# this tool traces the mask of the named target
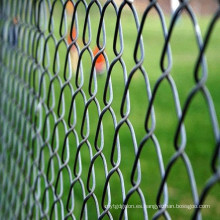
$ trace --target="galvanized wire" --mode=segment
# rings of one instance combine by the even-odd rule
[[[220,7],[217,7],[203,39],[196,15],[188,0],[179,1],[179,6],[175,11],[168,26],[163,12],[157,0],[146,1],[144,10],[139,17],[132,1],[122,1],[118,3],[113,0],[103,1],[94,0],[90,1],[80,0],[76,1],[54,0],[2,0],[0,7],[0,45],[0,152],[0,219],[69,219],[77,219],[76,212],[80,213],[80,219],[88,219],[91,214],[88,208],[89,201],[93,200],[96,216],[91,219],[113,218],[128,219],[129,215],[127,205],[133,195],[138,196],[142,207],[143,219],[149,219],[146,196],[143,190],[142,166],[140,162],[141,154],[147,143],[153,143],[157,156],[157,161],[160,172],[160,186],[157,190],[152,185],[152,191],[158,190],[155,202],[159,208],[154,212],[153,219],[157,219],[162,216],[166,219],[172,218],[167,207],[170,203],[167,183],[172,169],[179,160],[183,162],[188,176],[194,205],[199,206],[193,210],[192,219],[202,219],[202,214],[199,205],[204,203],[211,189],[220,181],[219,157],[220,141],[219,124],[213,99],[206,84],[208,76],[208,69],[205,54],[211,35],[214,30],[220,14]],[[186,152],[187,141],[185,123],[186,114],[193,99],[199,92],[203,95],[211,120],[213,130],[206,131],[213,133],[215,138],[215,147],[212,158],[207,158],[210,162],[212,173],[199,194],[191,162]],[[199,51],[194,71],[194,86],[189,93],[182,108],[180,101],[178,89],[174,79],[171,74],[173,68],[172,51],[170,44],[173,32],[183,12],[192,23],[197,46]],[[154,107],[156,96],[160,87],[164,82],[168,83],[172,94],[178,121],[173,144],[175,152],[165,166],[161,149],[161,144],[156,134],[156,117]],[[164,41],[160,61],[161,74],[154,86],[150,85],[150,78],[144,65],[146,60],[145,49],[149,46],[144,43],[143,34],[148,16],[153,10],[160,20]],[[136,72],[140,73],[146,88],[147,98],[147,109],[143,109],[146,115],[142,120],[145,133],[141,140],[137,140],[137,134],[130,117],[132,108],[129,91]],[[125,9],[129,11],[135,22],[137,35],[135,41],[135,47],[132,56],[135,64],[131,71],[127,72],[127,65],[124,59],[124,45],[123,28],[121,22]],[[130,188],[126,189],[125,173],[120,165],[123,157],[120,132],[124,126],[129,130],[135,157],[130,172]],[[120,105],[120,114],[118,115],[112,104],[117,95],[113,91],[112,71],[117,64],[121,67],[123,95]],[[114,56],[112,60],[108,57],[106,27],[105,22],[109,22],[105,16],[109,7],[114,11],[116,22],[113,33],[112,51]],[[111,209],[113,192],[111,189],[113,176],[119,177],[118,193],[121,193],[123,207],[120,211],[119,216],[114,216]],[[104,58],[104,67],[107,73],[102,93],[103,100],[98,99],[98,92],[100,92],[98,71],[96,64],[101,54]],[[107,131],[104,127],[107,115],[111,115],[111,122],[114,128],[114,134],[109,144],[104,138]],[[100,159],[103,166],[105,183],[102,189],[97,189],[100,181],[96,165]],[[95,37],[92,29],[91,20],[91,12],[93,8],[97,9],[97,19],[98,29]],[[90,73],[86,72],[86,65],[83,61],[86,53],[91,63]],[[90,161],[85,161],[83,155],[85,147],[88,151]],[[94,40],[99,52],[94,54],[91,46]],[[98,119],[96,126],[90,123],[95,114]],[[77,205],[77,194],[81,194],[81,207]],[[88,174],[83,170],[84,164],[89,165]],[[69,43],[66,37],[75,30],[75,36],[71,35]],[[105,152],[105,148],[110,148],[110,159]],[[58,3],[60,7],[60,14],[55,14]],[[73,49],[75,54],[75,62],[71,59]],[[71,12],[67,12],[67,7],[75,7]],[[61,47],[65,48],[65,53],[61,55]],[[95,106],[96,112],[91,114],[91,109]],[[101,198],[97,194],[97,190],[101,191]],[[68,27],[68,19],[72,21]],[[95,128],[95,135],[91,130]]]

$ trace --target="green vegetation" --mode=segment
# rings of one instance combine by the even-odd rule
[[[62,165],[61,157],[64,145],[64,152],[63,159],[67,161],[74,180],[73,170],[77,144],[83,140],[81,133],[83,113],[85,109],[84,95],[87,101],[90,97],[88,88],[89,84],[90,71],[92,64],[88,50],[84,53],[82,60],[84,80],[82,88],[84,93],[78,93],[75,98],[75,110],[70,108],[73,95],[67,85],[64,89],[64,101],[61,108],[64,121],[57,123],[58,115],[58,104],[61,93],[61,86],[65,81],[63,76],[66,53],[66,45],[63,40],[58,49],[59,56],[55,62],[59,78],[55,78],[52,84],[54,91],[54,100],[51,95],[50,105],[54,104],[54,111],[57,116],[50,115],[47,120],[51,130],[47,130],[50,142],[54,151],[58,153],[52,160],[55,170],[52,183],[55,187],[59,167]],[[187,140],[185,151],[190,159],[194,173],[199,194],[201,193],[207,181],[212,176],[211,165],[211,160],[215,146],[214,135],[206,101],[200,91],[194,98],[188,110],[185,120],[185,125]],[[195,85],[194,74],[194,68],[199,52],[192,23],[187,15],[183,15],[175,27],[171,39],[171,44],[173,63],[170,75],[174,78],[179,94],[182,109],[190,92]],[[178,119],[175,108],[174,97],[167,79],[163,80],[158,90],[154,104],[156,120],[155,136],[159,142],[163,158],[165,168],[175,152],[174,140]],[[149,79],[152,92],[156,82],[161,75],[160,62],[164,41],[160,20],[156,13],[152,11],[147,18],[143,32],[143,36],[145,55],[143,66]],[[96,99],[99,103],[99,111],[94,101],[88,107],[89,120],[83,129],[83,135],[89,134],[87,141],[82,146],[80,151],[81,155],[82,169],[81,179],[84,184],[85,192],[87,196],[86,182],[91,159],[97,151],[94,145],[98,119],[98,112],[104,109],[103,95],[107,74],[105,73],[93,80],[92,90],[96,81],[97,85]],[[130,102],[130,113],[128,118],[134,129],[138,146],[145,135],[145,116],[149,104],[146,84],[139,69],[134,75],[129,88]],[[140,158],[142,180],[140,186],[147,204],[156,204],[156,198],[161,179],[156,149],[153,143],[151,139],[145,143]],[[213,98],[218,119],[220,119],[219,84],[220,39],[219,37],[220,25],[217,24],[210,40],[206,55],[208,67],[208,79],[206,84]],[[168,178],[169,204],[194,204],[190,188],[189,178],[183,161],[180,157],[174,165]],[[125,123],[119,131],[121,158],[120,169],[123,175],[126,194],[132,186],[130,179],[135,156],[132,138],[128,127]],[[135,65],[133,54],[137,33],[134,20],[128,8],[123,13],[121,22],[123,32],[124,50],[122,58],[126,66],[128,76]],[[123,68],[119,62],[113,66],[111,77],[114,97],[111,106],[116,116],[117,124],[121,121],[120,109],[124,88]],[[110,158],[115,130],[113,120],[109,111],[103,117],[104,144],[103,151],[109,172],[112,168]],[[106,11],[105,22],[107,41],[105,52],[110,64],[115,57],[112,48],[116,17],[112,6]],[[105,178],[104,163],[99,155],[94,164],[95,179],[90,181],[90,189],[95,181],[95,194],[98,200],[101,212],[101,202]],[[220,191],[219,184],[216,184],[205,201],[212,208],[202,210],[204,219],[217,219],[220,214],[218,207],[220,206]],[[122,193],[119,175],[116,173],[110,178],[111,204],[122,204]],[[45,94],[49,93],[49,78],[55,74],[52,67],[55,49],[55,44],[51,38],[47,41],[50,52],[48,73],[42,78],[45,85]],[[63,190],[58,183],[57,193],[61,193],[64,205],[65,206],[71,183],[67,169],[65,167],[61,173],[64,186]],[[96,45],[96,36],[99,18],[98,8],[94,6],[91,11],[90,18],[92,34],[91,49]],[[79,219],[82,202],[82,189],[78,181],[74,186],[74,203],[74,215]],[[185,219],[191,216],[194,210],[178,209],[167,209],[173,219]],[[82,28],[84,24],[85,11],[82,5],[78,8],[79,38],[77,42],[82,50]],[[70,129],[68,123],[69,110],[71,110],[71,120],[73,125],[73,113],[77,114],[75,128],[79,141],[71,131],[67,137],[68,146],[65,141],[65,132]],[[212,17],[198,17],[203,39]],[[88,203],[89,219],[96,219],[96,209],[94,201],[91,197]],[[142,209],[128,209],[129,219],[139,219],[143,216]],[[55,24],[54,28],[56,39],[60,39],[58,31],[60,17],[55,15],[59,12],[59,7],[54,15]],[[46,146],[42,152],[45,158],[45,169],[49,164],[49,150]],[[128,204],[141,204],[138,194],[134,193]],[[110,209],[114,219],[118,219],[120,209]],[[53,128],[56,123],[55,129],[60,139],[52,141]],[[76,92],[75,74],[73,74],[71,80],[72,87]],[[148,209],[149,219],[155,214],[156,210]],[[166,17],[166,22],[169,28],[170,18]],[[79,173],[79,161],[75,172]],[[114,161],[119,157],[115,152]],[[53,202],[51,194],[49,206]],[[99,136],[98,147],[101,144]],[[49,180],[53,177],[49,173]],[[110,98],[109,91],[106,97]],[[119,42],[116,48],[120,48]],[[52,191],[48,190],[49,196]],[[46,117],[44,112],[42,118]],[[37,79],[40,80],[40,73]]]

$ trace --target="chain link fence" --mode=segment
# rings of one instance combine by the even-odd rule
[[[188,0],[179,1],[172,15],[164,14],[160,4],[157,0],[141,1],[141,9],[138,1],[90,0],[67,1],[63,0],[0,0],[0,171],[0,219],[172,219],[218,219],[220,202],[220,144],[219,121],[220,117],[219,88],[219,53],[220,45],[218,20],[220,13],[219,0],[214,13],[209,16],[197,16]]]

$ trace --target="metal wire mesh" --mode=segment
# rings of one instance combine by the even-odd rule
[[[76,1],[54,0],[2,0],[0,7],[1,22],[0,27],[0,157],[0,215],[1,219],[111,219],[135,219],[140,216],[144,219],[162,217],[169,219],[184,214],[168,208],[170,204],[182,202],[175,199],[177,195],[170,187],[173,183],[184,182],[185,188],[184,194],[188,193],[190,198],[189,204],[196,205],[189,214],[192,219],[202,219],[204,213],[200,205],[204,204],[212,189],[215,195],[216,207],[219,203],[219,184],[220,179],[219,158],[220,138],[218,116],[218,103],[207,84],[209,63],[206,57],[212,33],[215,31],[220,13],[219,0],[214,13],[205,28],[204,36],[201,34],[199,22],[189,0],[180,1],[170,20],[164,14],[157,0],[141,2],[142,12],[138,14],[132,1],[114,1],[82,0]],[[190,21],[197,51],[190,75],[194,80],[191,88],[186,87],[186,95],[181,102],[179,85],[173,73],[175,64],[174,45],[172,45],[173,34],[185,17]],[[201,130],[213,137],[207,149],[206,161],[199,160],[197,169],[192,166],[196,156],[188,157],[194,145],[200,145],[203,137],[193,143],[186,139],[189,128],[185,125],[190,107],[199,93],[205,104],[196,109],[196,115],[204,109],[209,117],[209,126],[191,129],[192,136]],[[157,62],[159,75],[149,73],[147,66],[149,62],[148,49],[154,43],[147,40],[145,29],[148,24],[148,16],[150,22],[159,21],[160,32],[156,33],[162,40],[156,43],[160,44],[160,52]],[[160,89],[163,85],[167,86],[169,99],[165,104],[172,101],[171,120],[175,121],[169,128],[165,119],[168,115],[165,108],[161,118],[157,114],[157,103],[164,102]],[[201,170],[212,169],[202,184],[197,184],[196,169]],[[167,138],[171,134],[170,145],[163,148],[166,143],[161,134],[165,131]],[[157,209],[150,210],[148,205],[157,204]],[[128,204],[138,206],[139,210],[129,208]],[[214,81],[218,80],[217,70],[215,62],[215,74]],[[157,130],[159,122],[165,129]],[[141,104],[135,107],[134,99]],[[126,31],[130,26],[131,31],[126,36]],[[143,153],[152,149],[153,154]],[[201,122],[204,117],[199,115]],[[172,168],[175,172],[172,177]],[[132,40],[128,37],[135,36]]]

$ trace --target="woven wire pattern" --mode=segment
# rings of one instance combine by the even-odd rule
[[[209,42],[220,14],[219,2],[203,37],[195,13],[188,0],[179,1],[179,6],[174,12],[168,25],[158,0],[146,1],[140,17],[132,1],[103,1],[93,0],[89,1],[41,0],[2,0],[0,7],[1,22],[0,27],[0,176],[0,219],[134,219],[126,206],[135,195],[141,208],[142,219],[157,219],[162,216],[166,219],[173,218],[166,206],[170,204],[169,178],[172,168],[181,160],[186,179],[181,181],[188,181],[193,205],[203,205],[210,192],[220,181],[219,151],[220,145],[219,123],[213,98],[206,84],[208,77],[208,66],[205,53],[209,48]],[[211,128],[206,131],[214,136],[211,157],[207,158],[211,171],[209,178],[203,184],[202,189],[198,190],[193,167],[186,151],[187,139],[187,129],[184,125],[189,107],[198,93],[202,94],[210,119]],[[173,67],[172,35],[180,20],[183,13],[191,21],[198,51],[193,71],[194,84],[181,106],[179,92],[172,74]],[[175,107],[176,124],[171,147],[174,151],[165,164],[160,139],[156,133],[157,125],[154,107],[159,88],[166,82],[170,90],[170,95]],[[153,85],[145,66],[147,45],[143,34],[149,15],[153,10],[160,22],[163,41],[160,56],[157,61],[160,66],[160,74]],[[151,186],[151,191],[155,191],[154,203],[159,207],[150,216],[146,205],[148,196],[144,189],[144,166],[142,162],[148,163],[147,158],[140,157],[149,142],[156,153],[155,162],[158,166],[158,170],[151,171],[159,174],[158,187]],[[136,79],[137,72],[141,77],[146,96],[141,111],[143,113],[141,138],[137,138],[137,129],[134,125],[132,115],[133,107],[131,99],[132,91],[131,86]],[[124,11],[128,12],[135,24],[136,37],[133,52],[130,56],[134,64],[131,69],[127,70],[128,63],[125,57],[125,39],[123,25]],[[118,103],[112,105],[118,94],[114,87],[113,73],[115,66],[119,66],[122,94]],[[109,44],[106,23],[111,23],[111,19],[115,19],[111,42],[111,59],[107,48]],[[124,206],[115,213],[111,207],[114,203],[115,194],[119,194],[120,202]],[[130,169],[122,167],[122,161],[126,160],[126,151],[133,155]],[[192,219],[202,219],[202,213],[199,206],[191,212]],[[101,56],[104,60],[103,75],[99,72],[97,63]],[[132,147],[123,146],[123,138],[129,138]],[[113,12],[113,18],[105,16],[110,8]],[[94,19],[97,26],[96,32],[92,27]],[[126,130],[126,137],[121,136],[122,129]],[[93,50],[94,44],[98,49],[96,54]],[[114,192],[114,185],[117,185],[118,191]],[[101,77],[104,84],[100,85]],[[114,106],[119,106],[118,112]],[[96,13],[91,12],[95,7]]]

